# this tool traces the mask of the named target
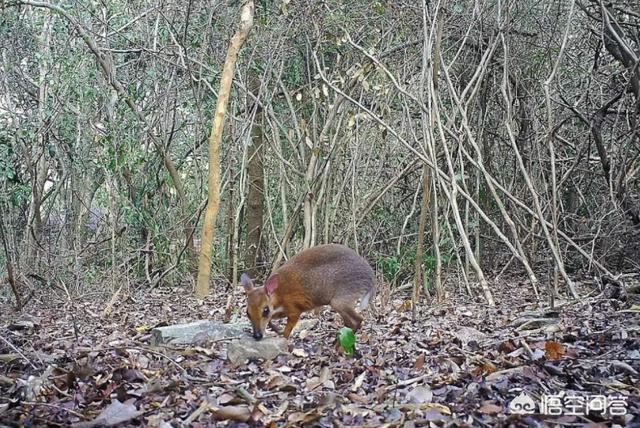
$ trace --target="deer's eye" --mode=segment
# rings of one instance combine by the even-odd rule
[[[265,307],[262,312],[263,317],[267,317],[268,316],[270,311],[269,308],[270,307]]]

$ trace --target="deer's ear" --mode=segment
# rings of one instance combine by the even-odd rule
[[[276,273],[268,279],[264,286],[267,294],[272,295],[278,287],[279,283],[279,277]]]
[[[242,273],[240,282],[243,287],[245,290],[247,292],[254,288],[253,282],[247,273]]]

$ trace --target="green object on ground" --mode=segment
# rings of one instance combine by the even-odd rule
[[[350,357],[354,355],[356,339],[354,331],[348,327],[344,327],[340,330],[339,337],[339,341],[341,346],[344,350],[346,355]]]

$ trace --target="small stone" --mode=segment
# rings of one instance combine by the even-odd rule
[[[402,417],[403,415],[401,411],[395,408],[393,408],[388,410],[385,416],[385,421],[389,423],[399,421]]]
[[[318,323],[320,321],[316,318],[307,318],[309,319],[304,319],[299,321],[294,328],[293,331],[294,332],[313,329]]]
[[[24,318],[8,325],[7,329],[14,331],[28,330],[32,330],[39,326],[39,322],[34,319]]]
[[[304,358],[308,357],[308,354],[304,349],[300,348],[296,348],[292,350],[292,355],[293,355],[297,357]]]
[[[432,402],[433,394],[431,390],[428,386],[418,386],[408,393],[406,397],[408,403],[422,404]]]
[[[503,377],[509,377],[516,374],[520,374],[524,371],[524,367],[523,366],[519,366],[519,367],[510,368],[505,370],[497,371],[488,375],[485,379],[489,382],[495,381]]]
[[[453,333],[456,338],[464,345],[468,344],[470,342],[475,342],[477,347],[478,342],[480,342],[487,337],[486,335],[478,330],[472,327],[463,326]]]
[[[249,337],[232,341],[229,345],[227,351],[227,357],[229,361],[235,365],[245,364],[250,359],[256,359],[271,360],[287,350],[287,339],[280,337],[268,337],[261,340],[257,341]]]
[[[554,318],[537,318],[531,319],[526,321],[515,329],[519,331],[528,330],[533,330],[547,326],[557,324],[558,319]]]

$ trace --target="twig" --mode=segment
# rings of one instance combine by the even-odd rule
[[[189,425],[197,418],[203,413],[211,407],[209,400],[205,397],[199,407],[185,420],[184,419],[184,424],[188,426]]]
[[[48,403],[40,402],[33,402],[23,401],[19,404],[23,405],[42,406],[53,408],[54,408],[58,410],[62,410],[85,420],[89,419],[89,418],[81,413],[61,406]]]
[[[252,396],[244,387],[238,386],[240,387],[235,388],[235,392],[248,402],[254,405],[257,401],[257,399]]]
[[[412,378],[397,382],[396,384],[391,385],[386,388],[387,392],[398,389],[400,387],[411,385],[420,381],[432,375],[430,374],[425,374],[420,376]]]
[[[21,351],[20,349],[15,346],[10,342],[2,336],[0,334],[0,339],[1,339],[11,348],[19,355],[31,365],[33,369],[37,370],[37,368],[30,359],[25,356]]]
[[[534,356],[534,354],[532,350],[528,344],[523,338],[520,342],[521,346],[522,346],[531,358],[535,357]]]

